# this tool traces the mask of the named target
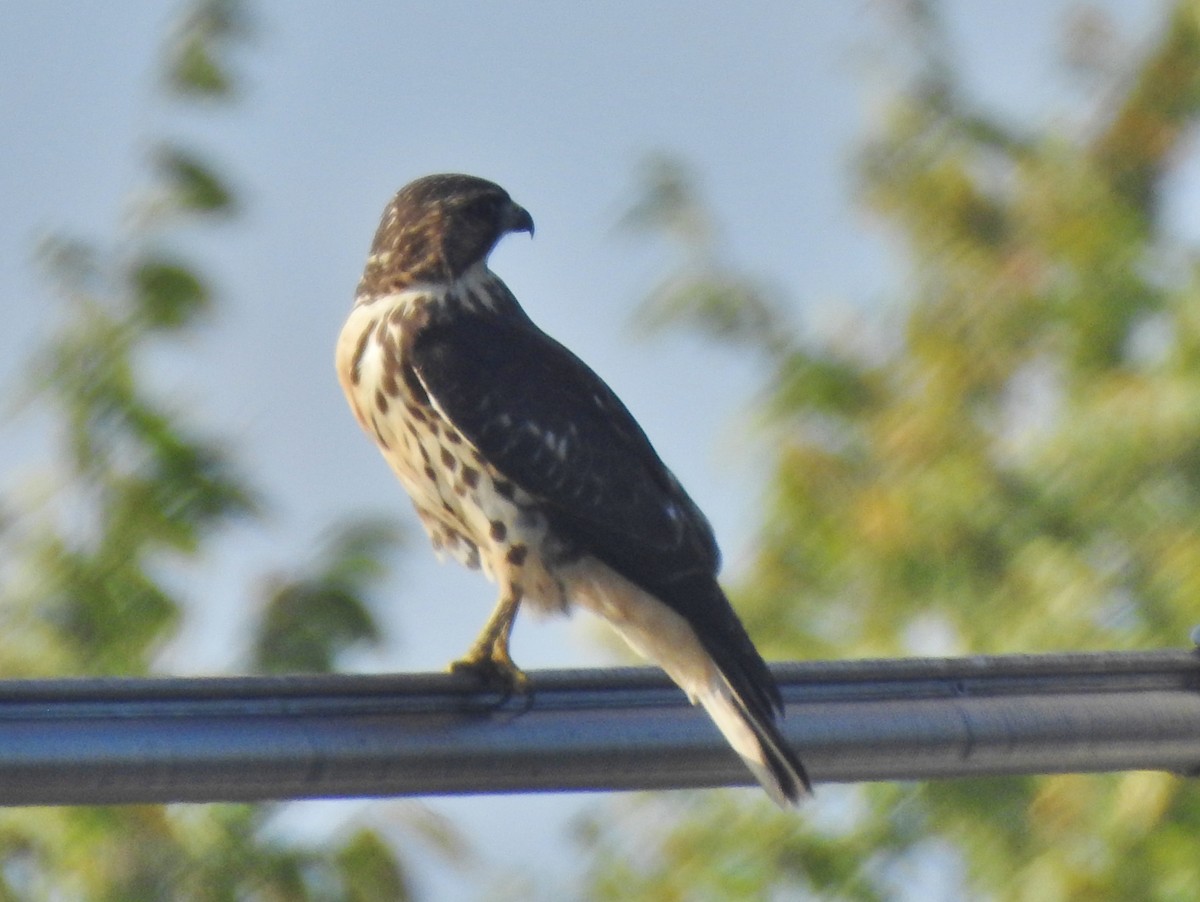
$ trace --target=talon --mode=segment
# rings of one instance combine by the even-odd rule
[[[501,689],[503,693],[502,703],[515,694],[530,695],[530,680],[514,663],[508,651],[508,647],[514,622],[521,600],[520,586],[512,585],[507,587],[480,635],[466,656],[450,665],[450,671],[454,673],[470,672],[486,686]]]
[[[474,650],[465,657],[451,663],[449,668],[452,673],[468,673],[474,676],[487,687],[501,689],[506,698],[514,694],[527,695],[530,689],[530,681],[527,675],[514,664],[506,649],[494,648],[487,650]]]
[[[530,678],[513,661],[507,649],[507,642],[498,641],[493,648],[490,658],[492,666],[498,670],[508,685],[511,692],[516,694],[527,695],[531,692]]]

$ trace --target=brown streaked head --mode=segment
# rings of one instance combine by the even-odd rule
[[[359,296],[389,293],[419,282],[449,282],[455,280],[473,265],[486,259],[501,237],[509,232],[527,231],[532,235],[535,228],[530,214],[514,202],[501,187],[484,179],[462,174],[441,174],[423,177],[408,184],[397,193],[385,210],[375,237],[359,289]]]

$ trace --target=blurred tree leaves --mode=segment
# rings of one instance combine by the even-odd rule
[[[727,341],[738,341],[773,352],[782,351],[777,341],[790,332],[784,305],[774,300],[769,291],[731,269],[720,252],[719,230],[697,189],[695,175],[677,159],[659,155],[646,160],[641,169],[641,193],[619,223],[628,231],[666,237],[681,256],[670,277],[653,291],[637,315],[637,325],[654,331],[670,324],[685,323]]]
[[[163,146],[156,154],[155,161],[169,206],[183,213],[196,214],[225,214],[233,212],[234,202],[232,191],[213,167],[193,152],[172,146]]]
[[[231,70],[233,49],[248,40],[254,32],[251,16],[242,0],[195,0],[185,11],[168,45],[163,70],[168,89],[178,95],[226,101],[235,90],[236,79]]]
[[[267,594],[268,599],[253,653],[254,666],[266,672],[328,672],[334,670],[338,654],[359,643],[377,643],[380,638],[374,619],[364,600],[374,583],[384,575],[383,559],[399,544],[400,535],[395,523],[388,521],[360,521],[349,525],[333,535],[320,557],[313,573],[287,581],[274,580]]]
[[[162,257],[151,257],[135,263],[131,276],[135,304],[142,320],[150,329],[175,329],[191,324],[196,316],[209,308],[211,296],[210,290],[197,273],[185,264],[177,263]]]
[[[737,595],[750,629],[771,657],[985,653],[1179,646],[1196,620],[1200,559],[1200,255],[1162,220],[1171,167],[1196,154],[1188,143],[1200,105],[1200,13],[1195,2],[1179,3],[1131,75],[1103,84],[1100,123],[1081,134],[1016,125],[976,107],[960,88],[935,3],[896,4],[911,47],[910,66],[859,162],[862,198],[904,246],[911,268],[903,299],[885,326],[825,340],[787,329],[785,317],[771,315],[771,340],[751,340],[771,299],[738,310],[750,292],[726,289],[739,276],[711,247],[715,228],[685,170],[654,162],[630,221],[688,245],[676,272],[649,302],[653,318],[693,324],[759,350],[775,377],[764,403],[775,466],[754,565]],[[763,898],[913,899],[1176,900],[1200,898],[1200,871],[1194,850],[1200,819],[1200,792],[1194,783],[1161,774],[1130,773],[1101,777],[1075,775],[819,789],[817,801],[795,815],[778,813],[752,796],[714,793],[602,810],[580,828],[595,859],[589,898],[629,900]]]
[[[215,308],[214,293],[202,271],[177,244],[175,226],[223,223],[238,211],[237,194],[219,169],[191,147],[163,142],[149,160],[152,179],[130,230],[108,251],[85,241],[57,237],[45,243],[40,257],[61,301],[57,329],[30,355],[32,375],[24,401],[52,418],[62,455],[46,463],[50,476],[32,475],[18,497],[0,499],[0,677],[148,674],[162,645],[174,636],[183,611],[179,590],[168,574],[179,560],[201,560],[223,527],[260,518],[264,506],[254,483],[238,468],[233,444],[199,432],[143,362],[149,350],[168,351]],[[274,822],[285,806],[209,805],[0,809],[0,899],[176,900],[406,900],[414,896],[395,836],[354,817],[319,846],[284,841]],[[394,523],[362,520],[331,530],[314,566],[271,582],[249,652],[257,669],[330,671],[347,649],[382,641],[368,602],[400,540]],[[239,0],[195,0],[184,13],[162,66],[170,100],[176,103],[228,101],[238,92],[231,59],[252,31],[247,10]],[[450,829],[415,806],[391,806],[394,824],[450,861],[462,855]]]

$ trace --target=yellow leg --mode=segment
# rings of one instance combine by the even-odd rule
[[[509,652],[509,642],[522,597],[520,587],[510,585],[504,592],[476,641],[465,657],[450,664],[451,672],[473,672],[486,683],[503,686],[509,692],[525,692],[528,688],[528,678],[514,663]]]

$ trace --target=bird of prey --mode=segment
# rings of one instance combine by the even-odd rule
[[[420,178],[400,190],[385,209],[335,355],[339,380],[359,424],[377,445],[408,493],[436,550],[482,571],[499,586],[499,602],[467,657],[453,665],[513,688],[525,688],[525,677],[509,657],[509,637],[521,603],[549,612],[582,607],[603,618],[637,651],[663,668],[692,700],[702,705],[772,798],[783,806],[811,790],[804,768],[775,725],[783,706],[778,687],[716,580],[720,555],[709,523],[656,453],[640,426],[610,388],[587,365],[535,325],[503,282],[487,267],[488,256],[505,233],[535,231],[531,216],[495,183],[467,175],[445,174]]]

